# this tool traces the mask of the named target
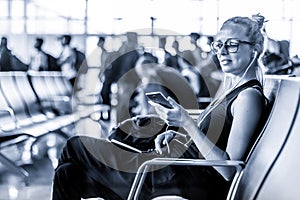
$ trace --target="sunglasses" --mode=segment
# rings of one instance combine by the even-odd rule
[[[240,44],[242,43],[246,44],[253,45],[253,43],[246,41],[239,40],[235,39],[228,39],[228,40],[223,43],[224,42],[219,41],[215,41],[211,43],[211,49],[214,54],[219,54],[220,50],[224,47],[229,53],[236,53],[238,51],[239,47]]]

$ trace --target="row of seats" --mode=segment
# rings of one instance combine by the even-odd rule
[[[76,107],[72,108],[72,95],[73,89],[69,81],[59,72],[48,72],[47,71],[30,73],[26,72],[0,72],[0,145],[1,149],[0,150],[6,147],[28,139],[30,138],[35,140],[49,133],[54,133],[66,139],[71,136],[68,133],[64,132],[64,128],[72,125],[79,120],[85,118],[89,117],[94,113],[109,109],[107,106],[97,105],[80,110]],[[26,180],[28,175],[29,174],[0,152],[0,162],[10,167],[15,172],[21,175]]]
[[[127,200],[135,199],[139,199],[140,192],[143,188],[143,184],[149,168],[154,165],[166,165],[166,164],[187,166],[185,165],[200,166],[215,166],[234,167],[236,170],[236,174],[232,182],[228,195],[223,199],[300,199],[300,194],[298,187],[298,181],[300,177],[299,169],[300,165],[298,154],[300,143],[300,81],[299,77],[291,77],[276,75],[269,75],[265,77],[264,90],[266,96],[270,102],[270,110],[268,118],[257,140],[251,150],[245,162],[241,161],[212,161],[196,159],[154,159],[143,164],[139,169]]]

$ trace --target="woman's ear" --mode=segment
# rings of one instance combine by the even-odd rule
[[[255,48],[252,53],[252,58],[257,58],[258,52]]]
[[[262,49],[260,45],[259,44],[255,44],[253,51],[253,52],[256,51],[258,55],[259,54],[262,52]]]

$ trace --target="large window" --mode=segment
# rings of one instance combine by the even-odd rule
[[[29,0],[27,6],[27,13],[28,33],[33,34],[33,33],[46,34],[61,34],[65,33],[80,34],[85,34],[85,14],[86,0]]]
[[[61,34],[70,34],[80,36],[80,45],[86,50],[89,37],[93,37],[100,34],[111,35],[124,33],[127,31],[137,31],[143,34],[149,35],[154,34],[173,34],[186,35],[192,32],[197,32],[209,35],[214,35],[217,31],[221,23],[227,18],[236,15],[243,15],[250,16],[253,14],[260,13],[265,16],[269,21],[266,25],[267,32],[270,37],[280,40],[285,39],[290,41],[291,45],[291,55],[300,54],[299,42],[300,13],[298,10],[300,3],[298,0],[195,0],[0,0],[0,28],[1,34],[11,36],[14,41],[15,34],[20,38],[23,34],[23,44],[30,46],[32,38],[36,35],[44,35],[56,37]],[[16,47],[18,51],[22,51],[26,54],[26,47]],[[11,41],[15,44],[20,42]]]

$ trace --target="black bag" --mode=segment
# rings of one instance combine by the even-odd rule
[[[154,140],[158,134],[165,132],[167,129],[177,130],[177,127],[169,127],[162,119],[157,116],[150,115],[148,116],[139,116],[127,119],[118,124],[117,126],[112,129],[109,136],[109,140],[111,141],[120,146],[120,145],[127,150],[135,152],[133,150],[137,149],[141,152],[147,152],[151,151],[155,149],[155,145]],[[135,148],[131,149],[124,146],[117,142],[125,143],[125,145]]]

